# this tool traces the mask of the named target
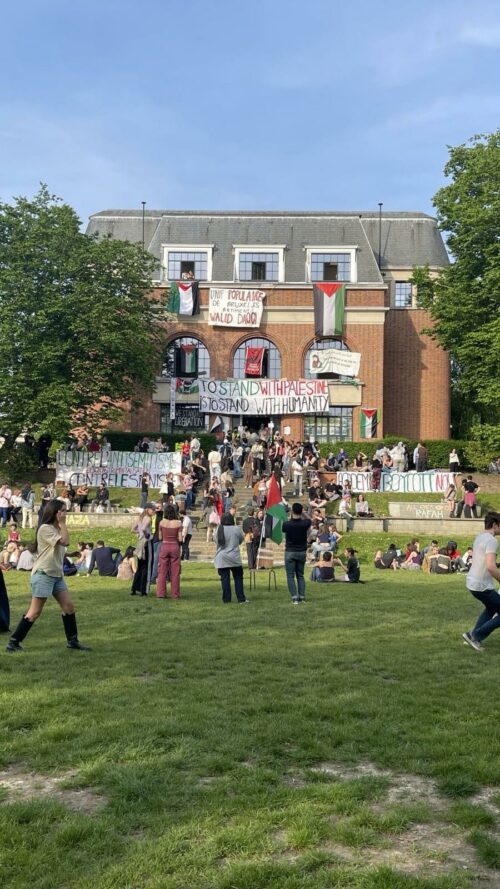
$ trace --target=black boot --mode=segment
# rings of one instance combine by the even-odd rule
[[[91,650],[89,646],[81,644],[78,639],[76,619],[74,611],[72,614],[63,614],[62,616],[67,642],[67,648],[74,649],[85,651]]]
[[[23,648],[21,644],[33,625],[33,622],[29,620],[23,615],[16,629],[12,635],[6,647],[6,651],[13,652],[23,651]]]

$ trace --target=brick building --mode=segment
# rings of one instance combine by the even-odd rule
[[[253,414],[222,416],[227,427],[243,423],[257,428],[267,420],[293,438],[312,436],[318,441],[359,439],[363,411],[378,411],[377,438],[389,434],[426,439],[449,438],[449,356],[421,331],[431,323],[427,314],[416,306],[416,295],[410,281],[413,266],[428,265],[432,273],[449,262],[435,219],[422,213],[318,212],[260,212],[138,211],[110,210],[91,215],[87,232],[142,243],[159,260],[154,289],[157,298],[165,299],[170,282],[192,275],[199,282],[200,314],[180,315],[165,325],[165,357],[158,371],[156,391],[143,407],[130,415],[130,431],[181,432],[210,427],[215,417],[198,412],[199,394],[190,391],[190,378],[225,380],[246,378],[248,347],[264,348],[261,377],[292,380],[316,378],[310,367],[310,350],[334,349],[361,355],[357,377],[328,373],[328,413]],[[230,289],[259,289],[264,295],[260,327],[219,326],[209,312],[210,289],[225,293]],[[345,282],[345,306],[342,333],[324,338],[315,335],[313,295],[314,282]],[[188,372],[178,365],[183,346],[196,349],[196,365]],[[171,419],[171,378],[186,380],[180,387],[176,383],[175,417]]]

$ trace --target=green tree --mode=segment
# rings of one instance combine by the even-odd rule
[[[413,280],[417,284],[419,303],[430,312],[434,323],[431,334],[450,353],[455,399],[462,403],[462,415],[498,421],[500,400],[500,379],[498,371],[498,357],[500,337],[500,130],[492,134],[474,137],[469,142],[450,149],[444,172],[452,180],[437,192],[433,200],[440,227],[447,235],[447,244],[452,256],[452,263],[433,280],[426,269],[415,269]]]
[[[140,246],[110,239],[99,240],[81,233],[79,220],[73,209],[52,196],[43,185],[33,199],[19,198],[11,205],[0,203],[0,421],[0,432],[11,439],[24,430],[49,432],[61,441],[74,426],[94,431],[119,415],[119,404],[134,399],[139,390],[150,391],[159,360],[160,342],[157,311],[147,295],[155,262]]]

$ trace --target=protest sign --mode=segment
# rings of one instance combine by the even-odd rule
[[[250,289],[220,288],[209,288],[209,299],[208,322],[211,326],[244,327],[250,328],[259,327],[262,319],[264,292],[260,290]]]
[[[199,379],[200,397],[200,412],[234,415],[240,414],[269,416],[285,414],[308,414],[327,413],[329,409],[328,384],[327,380],[289,380],[285,379],[239,380],[205,380]]]
[[[445,471],[412,472],[405,473],[393,472],[381,472],[379,492],[384,493],[390,492],[397,493],[436,493],[445,492],[449,484],[453,479],[453,475]],[[372,472],[337,472],[337,483],[343,485],[346,480],[350,482],[353,493],[366,493],[372,491]]]
[[[310,353],[310,363],[309,368],[310,372],[315,374],[324,373],[337,374],[345,376],[354,377],[358,375],[359,371],[361,355],[360,353],[344,351],[339,349],[331,348],[333,349],[313,350]]]
[[[58,450],[56,456],[56,482],[72,483],[75,487],[82,484],[97,486],[103,483],[110,487],[140,488],[141,478],[145,471],[150,475],[150,488],[160,488],[169,472],[179,473],[181,469],[181,453],[142,453],[115,451],[91,453],[82,451],[70,451]]]

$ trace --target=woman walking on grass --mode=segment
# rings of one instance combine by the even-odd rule
[[[242,529],[236,525],[233,515],[227,513],[222,516],[221,523],[218,529],[216,538],[217,542],[217,550],[214,560],[214,564],[217,569],[221,580],[222,594],[222,602],[231,603],[231,583],[230,576],[232,572],[236,596],[238,603],[242,604],[247,602],[244,592],[243,583],[243,566],[239,547],[244,538]]]
[[[29,610],[21,619],[6,648],[7,652],[17,652],[23,650],[21,643],[41,614],[47,599],[53,596],[61,608],[64,628],[67,640],[67,647],[71,649],[90,650],[88,646],[82,645],[78,639],[75,609],[63,576],[63,564],[66,547],[69,543],[69,536],[66,524],[66,507],[62,501],[56,499],[49,502],[45,509],[37,535],[37,548],[38,554],[32,570],[31,579],[31,588],[32,598]]]

